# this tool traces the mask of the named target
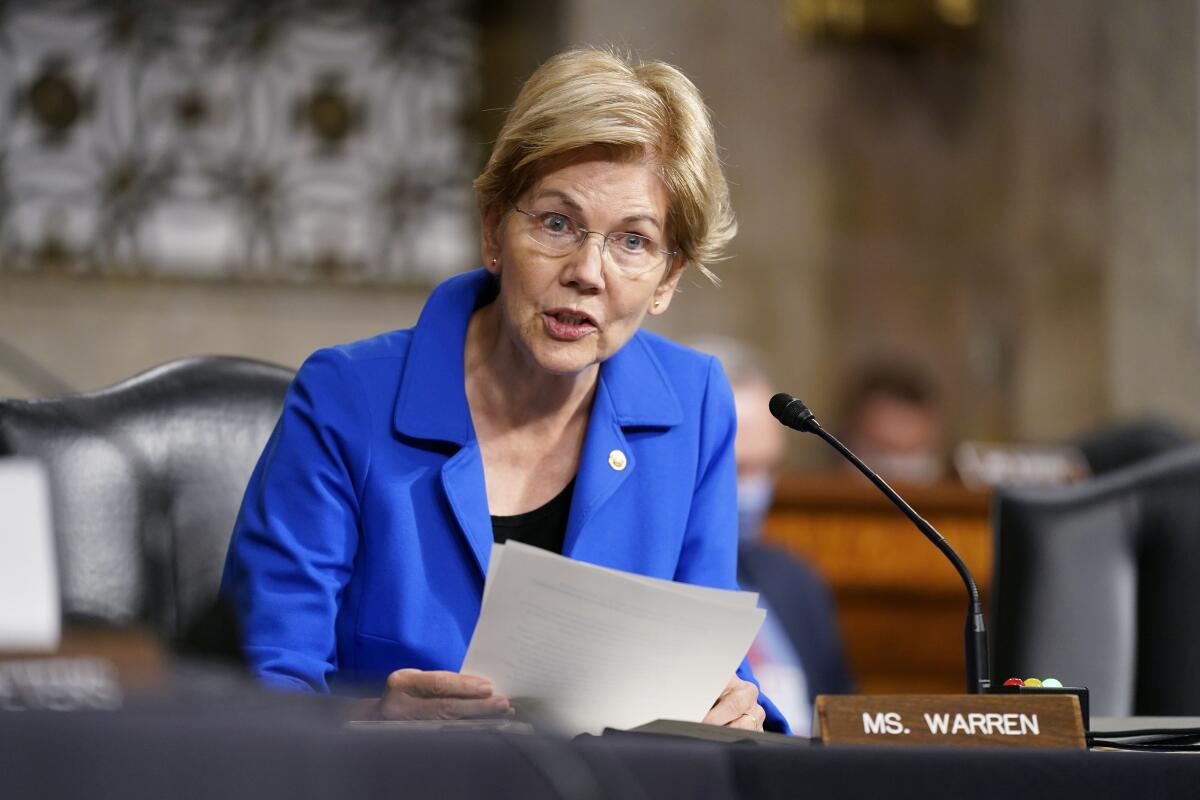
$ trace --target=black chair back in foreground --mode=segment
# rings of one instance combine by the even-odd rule
[[[992,629],[993,679],[1054,676],[1066,684],[1090,687],[1092,716],[1200,715],[1200,532],[1200,444],[1181,448],[1077,485],[1045,489],[1012,489],[998,493],[993,510],[995,541]]]
[[[231,531],[249,475],[278,417],[293,371],[275,365],[235,357],[197,357],[174,361],[99,391],[32,401],[0,399],[0,454],[28,456],[43,461],[49,474],[58,542],[63,610],[66,622],[153,626],[169,641],[177,641],[212,613]]]
[[[1191,444],[1194,440],[1180,429],[1164,420],[1153,418],[1145,418],[1136,420],[1107,424],[1092,431],[1075,442],[1094,476],[1121,469],[1168,451]]]

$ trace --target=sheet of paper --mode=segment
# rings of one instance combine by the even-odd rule
[[[595,568],[620,574],[630,579],[639,581],[700,599],[710,601],[729,604],[736,607],[754,608],[758,605],[759,594],[755,592],[722,589],[678,582],[629,573],[600,566]],[[554,557],[553,553],[546,554]]]
[[[518,543],[508,543],[499,561],[493,551],[481,613],[461,671],[487,678],[533,720],[568,734],[632,727],[657,719],[701,720],[746,653],[765,616],[752,595],[660,581],[583,563]]]
[[[619,575],[626,579],[639,581],[706,600],[724,602],[743,607],[757,607],[759,597],[758,593],[694,585],[630,573],[598,565],[590,565],[596,569]],[[505,544],[493,545],[489,560],[489,577],[499,568],[505,548]],[[530,556],[544,556],[550,559],[560,559],[564,557],[517,542],[513,543],[528,550]],[[483,600],[485,604],[492,581],[485,581]]]
[[[56,649],[59,643],[61,622],[55,549],[50,519],[50,501],[44,469],[39,463],[28,459],[0,458],[0,651],[44,652]]]

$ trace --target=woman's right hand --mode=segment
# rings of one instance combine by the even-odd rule
[[[367,718],[390,720],[418,720],[423,719],[444,720],[500,717],[513,714],[514,710],[506,696],[494,693],[491,682],[479,677],[446,671],[426,671],[414,669],[401,669],[389,674],[383,695],[364,709]]]

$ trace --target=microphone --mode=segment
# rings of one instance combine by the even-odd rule
[[[950,561],[964,582],[968,597],[968,606],[965,628],[966,691],[970,694],[986,694],[990,688],[990,681],[986,629],[978,588],[967,566],[940,533],[908,505],[888,484],[831,434],[824,430],[811,411],[802,401],[784,392],[773,396],[769,402],[769,410],[783,425],[802,432],[812,433],[823,439],[859,470],[905,514],[909,519]]]

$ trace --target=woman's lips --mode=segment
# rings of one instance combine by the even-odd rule
[[[592,318],[585,314],[567,309],[554,309],[543,313],[546,330],[552,338],[563,341],[575,341],[597,331],[598,327]]]

